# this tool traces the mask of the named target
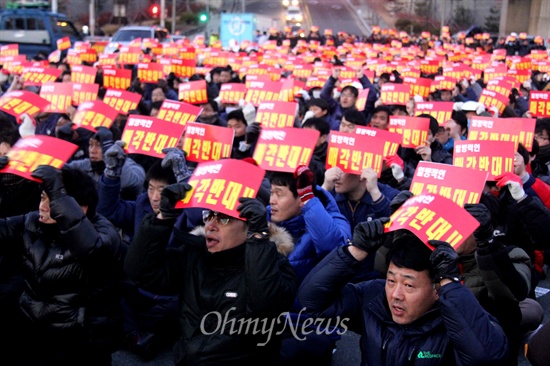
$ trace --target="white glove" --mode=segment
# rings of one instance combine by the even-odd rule
[[[494,118],[498,118],[499,114],[499,111],[497,107],[495,106],[491,106],[493,107],[490,107],[488,111],[491,113]]]
[[[507,183],[509,190],[513,198],[517,201],[521,199],[525,196],[525,192],[521,184],[517,182],[511,181]]]
[[[462,107],[464,103],[462,102],[455,102],[453,105],[453,110],[456,111],[462,111]]]
[[[400,165],[393,163],[395,164],[391,164],[391,168],[393,177],[399,182],[400,181],[404,178],[404,174],[403,170]]]
[[[531,90],[532,86],[531,80],[527,80],[523,82],[522,86],[527,90]]]
[[[19,127],[19,133],[21,137],[31,136],[35,135],[36,125],[35,121],[27,114],[22,114],[21,117],[22,122]]]
[[[243,114],[246,120],[248,125],[249,125],[255,122],[256,112],[256,110],[253,104],[251,103],[247,103],[242,109]]]
[[[303,89],[299,91],[298,94],[300,94],[305,101],[308,101],[310,99],[310,95],[309,94],[306,90]]]
[[[219,96],[215,98],[214,97],[214,101],[217,103],[218,107],[219,108],[220,108],[222,103],[221,102],[221,97]]]
[[[485,112],[486,108],[485,107],[482,103],[478,103],[478,107],[476,109],[476,113],[478,116],[482,113]],[[497,113],[498,115],[498,111],[497,109]]]
[[[205,78],[206,82],[209,83],[213,80],[211,80],[211,75],[208,71],[208,73],[206,73]]]
[[[245,106],[246,102],[245,99],[240,99],[238,103],[239,108],[243,109],[242,108]]]
[[[315,115],[313,111],[307,111],[304,116],[301,122],[302,124],[307,120],[311,118]]]

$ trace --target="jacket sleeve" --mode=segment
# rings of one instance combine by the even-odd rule
[[[306,229],[311,235],[317,254],[323,256],[327,254],[336,246],[344,245],[347,240],[351,238],[351,231],[349,223],[345,217],[339,213],[329,214],[319,199],[316,197],[312,199],[302,208],[306,225]]]
[[[336,80],[331,75],[327,80],[321,91],[320,96],[320,98],[324,100],[329,104],[329,108],[328,109],[330,114],[332,114],[336,108],[337,107],[337,103],[332,96],[332,93],[335,86]]]
[[[264,315],[277,315],[284,311],[290,309],[295,297],[297,289],[297,279],[293,268],[287,258],[278,253],[275,244],[267,239],[263,240],[255,239],[249,239],[245,244],[245,273],[247,285],[247,304],[249,310],[254,314],[263,313],[268,313]]]
[[[134,221],[136,209],[136,201],[125,201],[120,198],[121,179],[108,179],[103,174],[98,183],[98,201],[97,212],[105,217],[117,227],[130,232],[134,232]]]
[[[447,333],[455,348],[455,356],[459,360],[458,364],[471,365],[493,364],[506,358],[508,354],[508,340],[497,320],[485,311],[469,289],[457,283],[449,283],[441,288],[439,292],[439,306]]]
[[[528,255],[520,248],[515,249],[522,252],[523,256],[519,257],[520,253],[515,253],[515,261],[510,257],[509,252],[505,246],[495,240],[483,246],[478,246],[476,253],[476,258],[481,277],[487,288],[491,297],[498,302],[498,299],[508,299],[517,301],[521,301],[525,299],[529,293],[531,280],[530,275],[530,260]]]
[[[307,309],[306,311],[316,317],[326,317],[333,318],[339,316],[350,317],[352,324],[361,317],[362,310],[361,297],[361,289],[365,283],[355,285],[347,283],[352,279],[360,265],[347,251],[347,247],[337,247],[319,263],[313,268],[303,281],[298,291],[298,298],[301,304]]]
[[[515,205],[517,212],[516,217],[523,222],[526,227],[526,229],[534,243],[536,249],[548,249],[550,246],[548,243],[548,239],[550,236],[550,211],[544,207],[540,200],[537,199],[530,196],[528,196],[520,202]]]
[[[377,99],[377,92],[375,87],[374,86],[367,77],[368,76],[363,75],[363,77],[359,80],[364,89],[369,89],[369,92],[365,106],[364,112],[366,116],[369,116],[372,112]]]
[[[200,240],[200,238],[172,229],[176,220],[158,220],[154,214],[147,214],[137,229],[132,243],[129,247],[125,258],[124,269],[130,279],[135,281],[146,290],[160,294],[173,294],[179,292],[185,280],[184,269],[187,260],[185,250],[179,247],[166,249],[172,232],[174,232],[174,240],[180,243],[192,240]]]
[[[546,208],[550,208],[550,186],[541,180],[530,175],[526,183],[524,183],[524,189],[527,190],[531,187],[537,195],[545,206]]]
[[[20,215],[11,217],[0,219],[0,254],[4,253],[8,250],[12,250],[7,246],[16,245],[23,245],[23,234],[25,227],[26,215]]]
[[[74,198],[67,195],[50,202],[50,208],[52,217],[57,221],[60,231],[60,240],[64,242],[68,247],[73,255],[82,261],[97,257],[97,253],[111,253],[111,255],[119,252],[120,246],[120,237],[114,228],[110,224],[104,226],[101,230],[97,230],[93,224],[87,217]]]

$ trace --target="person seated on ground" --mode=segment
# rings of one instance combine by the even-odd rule
[[[309,165],[315,176],[316,182],[320,182],[324,181],[325,168],[326,164],[326,159],[330,129],[328,122],[321,118],[313,117],[302,123],[302,128],[307,129],[313,129],[319,131],[319,137],[316,142],[315,148]]]
[[[357,126],[366,126],[367,122],[366,118],[363,113],[354,109],[350,109],[345,111],[342,117],[339,127],[339,132],[344,132],[354,134]]]
[[[362,223],[356,226],[351,245],[336,248],[310,272],[299,289],[298,298],[311,317],[345,320],[346,328],[360,334],[362,363],[376,365],[401,365],[423,362],[428,358],[432,365],[468,364],[494,364],[504,361],[508,355],[508,340],[497,320],[483,309],[470,290],[461,284],[458,262],[458,255],[448,243],[430,239],[429,244],[436,249],[432,251],[422,242],[409,232],[403,231],[396,235],[387,259],[388,267],[386,280],[373,280],[350,285],[347,280],[354,276],[359,263],[375,253],[384,240],[384,223],[390,219],[384,218]]]
[[[147,290],[156,293],[177,293],[182,300],[179,307],[181,337],[174,346],[174,361],[176,365],[212,363],[230,365],[276,364],[279,358],[279,337],[275,328],[271,334],[253,332],[250,328],[236,333],[218,321],[215,314],[222,314],[229,323],[237,324],[262,319],[272,325],[281,313],[287,311],[293,302],[297,285],[295,273],[287,259],[277,251],[276,245],[269,240],[265,206],[257,200],[250,198],[239,198],[239,218],[208,210],[204,211],[205,237],[196,236],[174,228],[175,219],[182,213],[174,208],[177,201],[183,199],[193,187],[181,182],[163,188],[159,214],[148,214],[141,223],[127,254],[124,267],[130,278]],[[167,248],[168,240],[173,235],[178,247]]]

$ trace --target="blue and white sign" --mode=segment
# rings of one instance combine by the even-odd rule
[[[256,27],[256,22],[254,14],[248,13],[227,13],[221,15],[220,34],[220,38],[223,47],[227,47],[230,45],[230,41],[233,40],[240,44],[242,41],[247,40],[252,42],[254,39],[254,34]]]

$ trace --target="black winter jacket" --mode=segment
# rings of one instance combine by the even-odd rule
[[[120,237],[110,222],[102,216],[96,216],[92,223],[87,219],[81,208],[72,197],[66,196],[50,202],[50,210],[52,217],[56,217],[57,224],[44,225],[39,222],[39,213],[35,212],[20,216],[0,219],[0,242],[5,245],[17,245],[22,247],[24,259],[23,265],[26,288],[20,299],[20,307],[25,316],[33,325],[46,329],[64,330],[88,333],[90,340],[101,342],[108,341],[120,333],[120,320],[118,290],[122,267],[122,254]],[[0,246],[2,251],[9,248]]]
[[[207,251],[204,238],[173,229],[174,220],[159,220],[153,215],[147,215],[141,223],[126,256],[125,269],[131,279],[147,290],[156,293],[179,293],[181,301],[180,322],[182,337],[174,346],[174,357],[177,365],[256,365],[276,362],[279,350],[275,334],[276,330],[270,335],[261,331],[252,335],[254,328],[259,331],[263,325],[267,331],[282,313],[288,310],[293,302],[297,285],[294,271],[287,259],[278,253],[274,243],[267,240],[252,239],[234,248],[211,254]],[[172,232],[177,243],[182,245],[177,248],[165,248]],[[268,341],[267,345],[260,345]]]

